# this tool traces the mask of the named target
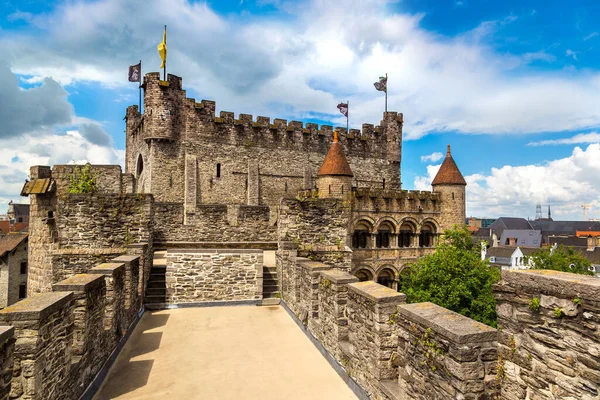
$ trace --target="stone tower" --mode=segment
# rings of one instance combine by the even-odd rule
[[[318,172],[317,187],[320,198],[341,198],[351,193],[353,174],[338,138],[338,132],[334,130],[334,137],[330,148]]]
[[[440,227],[442,232],[450,228],[454,225],[464,225],[466,217],[466,182],[451,155],[450,145],[448,145],[446,157],[432,183],[433,191],[439,193],[441,202]]]

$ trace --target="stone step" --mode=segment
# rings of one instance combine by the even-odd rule
[[[264,278],[263,276],[263,285],[270,284],[268,285],[273,285],[278,284],[278,280],[276,279],[268,278]]]
[[[281,301],[281,299],[277,298],[264,298],[261,303],[260,305],[263,306],[272,306],[279,305]]]
[[[148,283],[147,287],[150,288],[166,288],[166,281],[164,280],[149,280]]]
[[[162,274],[160,273],[156,274],[152,273],[151,272],[149,280],[151,281],[162,280],[164,281],[165,279],[165,275],[163,272]]]
[[[146,303],[145,306],[146,309],[151,310],[161,310],[166,309],[166,303]]]
[[[147,287],[146,292],[147,297],[148,295],[152,296],[153,295],[158,295],[165,296],[166,294],[166,287],[157,287],[153,288],[151,287]]]
[[[146,295],[145,298],[145,304],[160,303],[165,303],[166,301],[166,296],[164,295]]]
[[[280,299],[281,297],[280,293],[278,291],[276,292],[263,292],[263,299],[271,298],[275,298]]]
[[[266,291],[277,291],[279,290],[279,286],[277,285],[263,285],[263,292]]]
[[[153,267],[152,265],[151,272],[154,273],[162,273],[166,272],[166,266],[158,266],[154,265]]]
[[[275,267],[268,267],[264,266],[263,269],[263,274],[269,273],[270,274],[277,274],[277,268]]]

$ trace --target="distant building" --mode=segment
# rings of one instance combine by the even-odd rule
[[[28,234],[24,233],[10,233],[0,238],[0,308],[4,308],[18,301],[26,296],[27,290],[28,259]]]
[[[486,218],[480,218],[470,217],[465,220],[468,226],[468,227],[481,228],[488,228],[492,223],[496,221],[496,219]]]
[[[8,216],[9,220],[16,224],[17,223],[29,223],[29,218],[30,204],[16,204],[11,201],[9,201]]]
[[[484,246],[482,249],[482,259],[488,259],[492,265],[495,265],[503,269],[526,269],[530,268],[532,264],[527,258],[529,256],[539,249],[538,248],[522,247],[504,247],[492,247],[487,250]]]

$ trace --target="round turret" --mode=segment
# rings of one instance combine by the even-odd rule
[[[335,131],[333,141],[329,150],[318,172],[317,186],[320,198],[342,198],[351,192],[353,173],[343,151],[343,147],[339,142],[337,130]]]
[[[440,193],[440,208],[441,214],[439,219],[442,231],[452,228],[453,225],[464,225],[466,218],[466,182],[451,154],[450,145],[448,145],[446,157],[441,166],[432,183],[434,192]]]

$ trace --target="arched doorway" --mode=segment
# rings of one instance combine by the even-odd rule
[[[413,247],[413,238],[415,234],[416,229],[413,223],[407,222],[403,222],[400,228],[400,232],[398,240],[398,247],[402,248]]]
[[[383,222],[379,227],[377,231],[376,240],[376,248],[390,248],[392,233],[394,229],[392,225],[388,222]]]
[[[368,281],[373,280],[373,274],[367,269],[363,268],[356,271],[354,275],[362,282],[364,281]]]
[[[370,226],[364,221],[360,221],[355,225],[352,240],[352,248],[368,248],[369,246]]]
[[[396,283],[395,275],[395,271],[389,267],[387,267],[382,269],[379,273],[377,277],[377,283],[390,288],[395,289],[397,288]]]
[[[421,232],[419,236],[419,247],[434,247],[435,226],[429,222],[426,222],[421,228]]]

